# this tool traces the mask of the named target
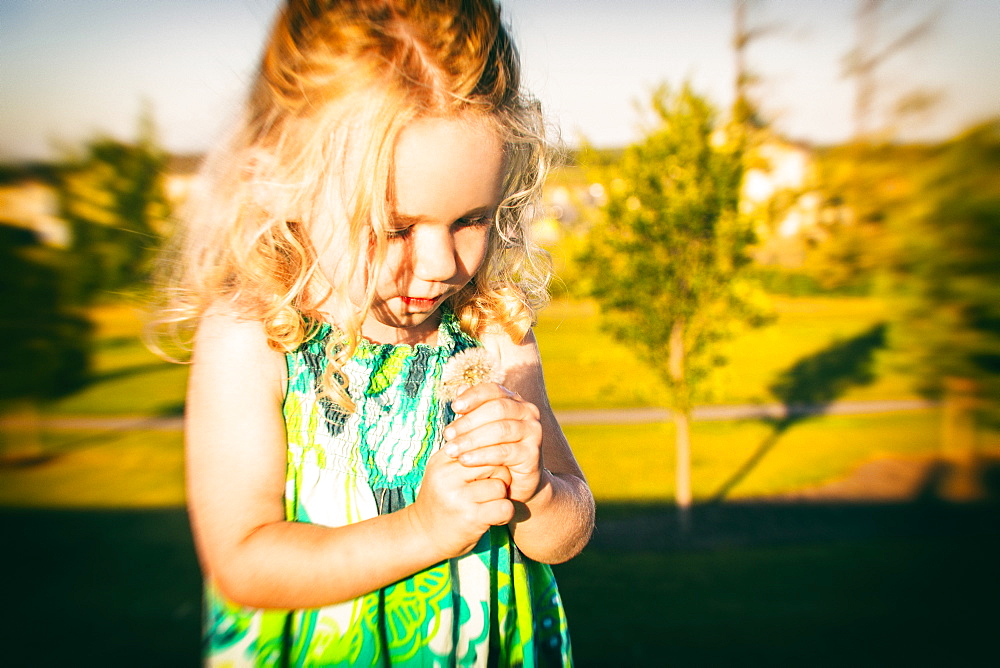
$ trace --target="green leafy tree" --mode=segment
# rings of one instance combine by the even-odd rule
[[[71,232],[70,259],[76,301],[89,304],[100,295],[133,287],[146,276],[170,214],[170,204],[165,193],[163,178],[168,156],[157,146],[151,121],[145,116],[141,122],[138,140],[132,144],[109,138],[98,138],[86,145],[83,155],[64,164],[56,184],[60,217],[68,223]]]
[[[891,341],[905,353],[919,385],[918,389],[928,397],[945,399],[946,414],[959,421],[968,418],[980,427],[1000,428],[1000,118],[976,127],[950,142],[927,170],[907,207],[903,207],[892,222],[900,239],[893,283],[897,317],[891,332]],[[957,435],[946,423],[945,441]],[[955,450],[968,450],[967,446],[958,445]]]
[[[83,313],[68,304],[65,293],[65,251],[41,245],[31,230],[0,223],[0,292],[4,297],[0,302],[0,402],[0,411],[20,419],[24,424],[0,434],[0,459],[29,459],[41,456],[41,444],[37,431],[37,408],[46,401],[70,394],[84,386],[89,368],[92,326]]]
[[[818,181],[825,197],[818,234],[811,237],[806,262],[807,271],[826,290],[869,292],[890,258],[889,235],[885,222],[890,213],[911,195],[907,192],[913,171],[925,157],[923,147],[899,145],[892,139],[909,118],[914,119],[933,110],[939,98],[938,92],[913,87],[905,80],[891,78],[893,87],[904,92],[893,104],[888,98],[889,91],[879,84],[891,79],[883,72],[887,64],[901,59],[932,32],[940,12],[925,13],[918,3],[912,3],[892,22],[886,0],[857,0],[855,17],[857,27],[853,46],[843,59],[844,76],[853,82],[855,89],[854,114],[854,136],[848,144],[820,153]],[[912,16],[911,9],[925,14],[920,17]]]
[[[816,178],[824,197],[817,227],[810,231],[804,270],[826,291],[870,292],[893,257],[895,235],[888,222],[893,213],[920,195],[919,175],[935,157],[937,150],[934,146],[882,144],[853,142],[817,152]]]
[[[749,248],[754,239],[751,226],[739,211],[744,149],[744,125],[735,123],[720,127],[713,105],[686,86],[675,93],[662,86],[652,95],[653,124],[643,140],[626,148],[619,161],[602,171],[607,197],[579,262],[589,275],[589,291],[602,307],[606,328],[620,340],[642,348],[668,388],[668,401],[675,417],[677,460],[677,501],[684,519],[691,502],[689,425],[692,406],[714,368],[726,362],[717,345],[746,325],[761,325],[767,318],[764,297],[743,274],[750,261]]]

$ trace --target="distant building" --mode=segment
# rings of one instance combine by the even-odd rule
[[[21,182],[0,186],[0,221],[12,225],[33,230],[41,243],[64,248],[69,242],[69,232],[65,223],[57,217],[58,205],[55,192],[51,186],[34,178],[28,178]]]
[[[202,160],[203,156],[195,154],[173,156],[169,159],[165,179],[165,193],[175,208],[185,201],[190,192]]]
[[[69,230],[65,222],[58,217],[58,204],[56,192],[50,184],[34,175],[26,174],[21,180],[15,179],[0,186],[0,222],[33,230],[41,243],[64,248],[69,244]],[[173,207],[178,207],[187,197],[201,161],[201,155],[182,155],[170,157],[165,178],[164,189]]]
[[[764,235],[788,237],[793,236],[816,224],[819,214],[820,197],[813,187],[813,154],[811,148],[772,136],[756,149],[752,167],[745,172],[742,193],[746,212],[768,206],[771,215],[767,216],[766,229],[757,230]]]

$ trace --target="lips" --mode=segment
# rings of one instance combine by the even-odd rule
[[[416,311],[426,311],[434,308],[439,298],[422,298],[416,297],[404,296],[400,298],[407,307]]]

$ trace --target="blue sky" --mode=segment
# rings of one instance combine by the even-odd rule
[[[0,160],[47,159],[56,156],[60,145],[71,146],[98,132],[131,137],[143,100],[152,108],[162,142],[173,152],[202,151],[224,126],[247,86],[269,25],[279,3],[275,0],[5,0],[0,5]],[[637,104],[659,81],[677,85],[687,80],[721,106],[732,101],[732,0],[501,0],[519,44],[528,83],[570,144],[583,137],[598,146],[621,145],[639,137]],[[822,143],[842,141],[850,135],[853,91],[841,75],[843,57],[852,44],[855,0],[747,0],[750,24],[774,26],[770,33],[751,47],[748,60],[761,79],[757,93],[765,112],[778,130],[793,138]],[[899,129],[907,139],[945,138],[975,120],[1000,113],[1000,5],[996,0],[887,0],[882,28],[884,41],[935,10],[941,12],[931,35],[887,63],[879,86],[883,103],[913,88],[941,92],[943,100],[931,114],[912,118]]]

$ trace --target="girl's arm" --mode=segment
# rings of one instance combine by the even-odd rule
[[[485,346],[499,356],[505,375],[503,386],[484,384],[467,390],[455,402],[456,411],[463,414],[446,430],[446,451],[464,464],[472,466],[491,465],[509,467],[512,479],[510,495],[515,502],[515,516],[510,525],[516,544],[529,558],[548,563],[560,563],[578,554],[588,542],[594,526],[594,500],[586,480],[552,411],[544,384],[540,356],[534,334],[530,332],[520,344],[515,344],[505,335],[483,337]]]
[[[512,518],[513,508],[502,480],[490,479],[493,468],[468,469],[443,454],[431,458],[417,502],[403,510],[339,528],[285,521],[283,503],[286,463],[286,439],[281,409],[286,373],[283,355],[268,348],[262,324],[223,314],[206,315],[199,328],[190,375],[186,419],[187,494],[193,532],[203,570],[232,602],[254,607],[279,608],[316,607],[350,599],[389,584],[443,560],[468,551],[491,524],[504,524]]]

